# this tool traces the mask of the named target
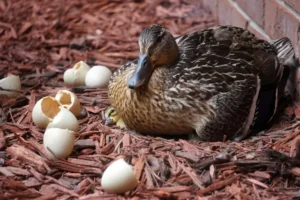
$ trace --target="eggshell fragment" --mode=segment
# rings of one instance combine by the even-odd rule
[[[59,158],[64,159],[71,154],[75,143],[75,137],[74,132],[66,129],[54,128],[50,128],[46,130],[43,138],[43,142],[46,153],[51,159]]]
[[[79,62],[77,62],[72,69],[69,69],[65,71],[64,76],[64,81],[67,85],[74,86],[81,86],[85,84],[85,78],[87,73],[90,69],[90,66],[85,63],[86,62],[81,61]]]
[[[108,86],[110,78],[111,78],[112,74],[112,72],[107,67],[98,65],[91,68],[87,73],[85,79],[85,84],[87,87],[94,88],[104,88]]]
[[[68,129],[72,131],[78,131],[79,124],[76,118],[73,114],[73,113],[66,109],[62,107],[60,107],[60,111],[58,113],[48,125],[47,128],[55,128]]]
[[[52,120],[60,111],[61,110],[60,105],[53,97],[47,96],[38,101],[35,105],[32,112],[32,117],[33,121],[38,127],[42,128],[46,128],[47,126]]]
[[[106,192],[111,193],[123,193],[129,191],[133,189],[138,185],[138,181],[135,174],[133,170],[133,167],[125,162],[124,159],[120,159],[115,161],[110,165],[108,167],[104,172],[102,176],[101,183],[102,187]]]
[[[76,95],[73,93],[67,90],[59,90],[55,97],[56,100],[65,108],[69,110],[76,116],[78,116],[79,115],[81,110],[81,106],[79,101]]]
[[[20,91],[21,89],[21,83],[20,78],[19,76],[11,75],[7,77],[0,80],[0,87],[7,90],[13,90]],[[10,91],[0,90],[0,94],[7,95],[9,97],[14,97],[18,95],[18,92],[12,91]]]

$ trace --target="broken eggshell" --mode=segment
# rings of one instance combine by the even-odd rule
[[[101,183],[102,187],[106,192],[111,193],[124,193],[133,189],[138,185],[138,181],[135,174],[133,170],[133,166],[130,165],[126,163],[124,159],[120,159],[115,161],[107,167],[107,168],[103,173],[101,180]]]
[[[62,107],[55,99],[55,98],[48,96],[46,96],[38,101],[35,105],[32,112],[32,117],[33,121],[38,127],[43,128],[49,127],[61,128],[65,128],[73,131],[77,131],[78,129],[78,122],[75,116],[68,110]]]
[[[42,128],[46,128],[48,125],[53,119],[60,111],[60,105],[53,97],[47,96],[39,100],[35,105],[32,112],[32,119],[35,124],[39,127]]]
[[[0,87],[7,90],[16,90],[14,91],[10,91],[0,90],[0,94],[6,95],[6,96],[10,97],[14,97],[18,95],[19,93],[15,91],[20,91],[21,89],[21,84],[20,77],[15,75],[10,75],[0,80]]]
[[[62,107],[60,107],[60,111],[58,113],[49,123],[47,127],[47,129],[50,128],[55,128],[68,129],[72,131],[78,131],[79,124],[76,118],[73,114],[73,113],[66,109]]]
[[[76,116],[78,116],[80,114],[81,110],[81,106],[79,101],[76,95],[73,93],[67,90],[59,90],[56,95],[55,98],[63,107],[69,110]]]
[[[64,159],[70,155],[72,153],[75,142],[75,136],[73,131],[66,129],[54,128],[50,128],[45,131],[43,139],[44,148],[48,157],[52,159],[59,158]]]
[[[90,66],[85,63],[84,61],[80,61],[75,64],[73,68],[66,70],[64,74],[64,81],[67,85],[72,86],[81,86],[85,85],[85,78],[87,73],[90,69]]]

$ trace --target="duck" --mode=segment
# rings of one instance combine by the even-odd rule
[[[105,121],[104,125],[108,126],[109,125],[115,125],[121,129],[126,129],[126,126],[124,122],[120,117],[115,111],[115,109],[111,106],[107,107],[104,113]]]
[[[294,51],[291,41],[286,37],[268,42],[257,37],[247,29],[226,25],[217,26],[175,37],[162,25],[155,24],[142,30],[138,39],[139,51],[137,59],[125,63],[117,70],[113,74],[109,82],[108,91],[109,102],[114,109],[114,114],[120,117],[128,129],[142,134],[154,136],[162,135],[169,136],[187,135],[202,141],[222,141],[226,139],[240,141],[252,134],[263,129],[269,124],[276,112],[279,100],[283,95],[290,69],[287,63],[294,57]]]

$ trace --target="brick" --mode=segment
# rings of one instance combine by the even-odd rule
[[[247,12],[247,0],[235,0],[242,9]]]
[[[293,9],[297,12],[300,13],[300,4],[299,0],[284,0],[285,4],[286,3]]]
[[[265,1],[263,0],[236,0],[236,1],[241,8],[249,15],[249,17],[259,25],[262,27],[264,26],[264,13]]]
[[[231,4],[228,0],[221,0],[223,1],[218,1],[218,14],[219,12],[218,20],[221,25],[230,25],[246,28],[247,24],[247,20],[243,17],[245,16],[237,10]]]
[[[272,39],[276,39],[284,36],[290,38],[293,43],[295,49],[296,55],[297,56],[299,56],[298,37],[298,33],[300,26],[300,22],[290,11],[280,4],[275,0],[265,0],[265,25],[264,27],[266,32],[270,35]]]
[[[277,37],[281,35],[283,35],[283,33],[279,33],[278,30],[279,28],[277,22],[277,18],[279,10],[278,5],[275,0],[266,0],[265,3],[265,14],[264,19],[265,23],[264,28],[269,35],[271,35],[271,37]]]
[[[216,19],[218,18],[218,1],[216,0],[202,0],[202,4],[204,8],[205,7],[209,8]]]

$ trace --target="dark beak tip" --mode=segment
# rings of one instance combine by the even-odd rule
[[[106,118],[104,125],[106,126],[110,125],[111,121],[112,120],[108,117],[109,118]]]
[[[135,85],[137,85],[133,82],[135,81],[129,81],[128,86],[130,89],[135,89]]]

